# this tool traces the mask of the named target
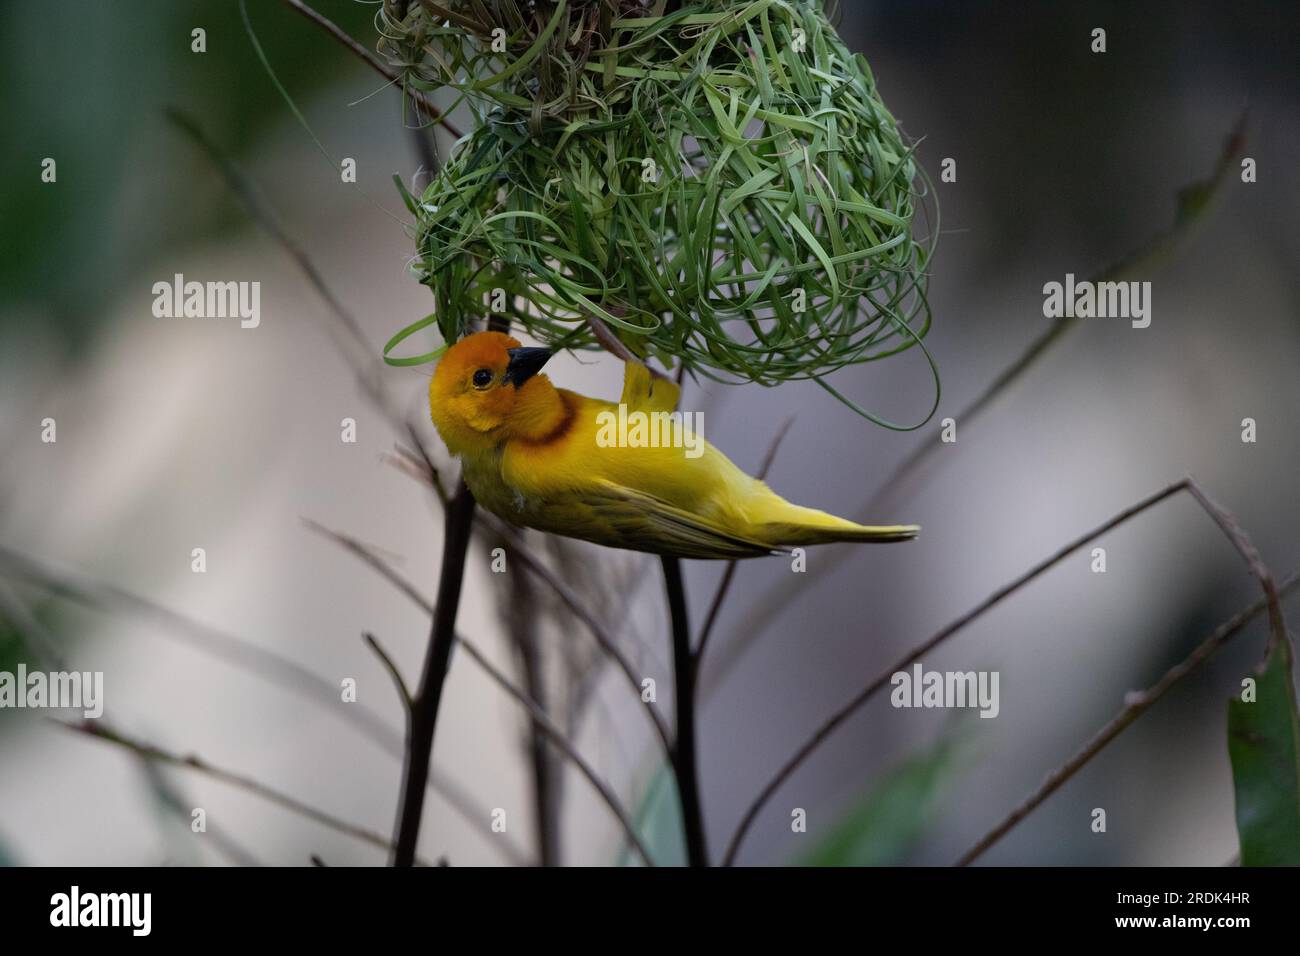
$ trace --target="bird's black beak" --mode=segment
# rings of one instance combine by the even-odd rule
[[[543,367],[552,355],[551,351],[545,348],[529,347],[521,347],[506,350],[510,359],[502,379],[503,383],[513,383],[516,387],[520,387]]]

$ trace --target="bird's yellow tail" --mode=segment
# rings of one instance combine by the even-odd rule
[[[916,537],[920,529],[918,525],[864,526],[845,521],[841,526],[827,526],[784,523],[771,523],[760,526],[764,540],[779,548],[839,542],[865,542],[884,543],[910,540]]]
[[[776,548],[781,548],[837,542],[870,542],[883,543],[909,540],[916,537],[920,529],[918,525],[866,526],[818,510],[794,505],[774,495],[776,502],[768,502],[761,520],[754,525],[755,535]]]

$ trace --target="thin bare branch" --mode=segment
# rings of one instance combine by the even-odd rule
[[[68,665],[57,649],[57,642],[49,630],[5,579],[0,579],[0,621],[7,620],[18,632],[27,648],[35,653],[43,668],[61,671],[68,670]],[[174,786],[160,773],[158,767],[149,760],[141,759],[140,764],[149,789],[164,809],[188,820],[190,805],[186,805]],[[236,866],[260,866],[259,862],[220,827],[209,823],[208,833],[213,847]],[[102,716],[96,720],[101,727],[108,728],[109,722]]]
[[[639,836],[635,823],[621,805],[616,794],[571,743],[563,732],[537,703],[518,688],[475,647],[461,636],[457,639],[465,650],[496,683],[527,710],[533,722],[577,768],[593,787],[621,825],[625,837],[648,866],[654,866],[653,858]]]
[[[670,623],[670,633],[674,666],[675,739],[672,754],[672,763],[679,797],[688,862],[691,867],[708,867],[707,835],[705,831],[697,748],[696,705],[694,684],[695,660],[692,652],[687,604],[680,558],[661,556]]]
[[[407,430],[414,448],[428,471],[428,479],[445,508],[450,499],[450,494],[447,490],[441,476],[440,471],[434,462],[433,457],[429,450],[424,444],[420,435],[413,423],[407,421]]]
[[[863,706],[877,692],[888,685],[893,674],[903,670],[1037,577],[1095,539],[1166,499],[1182,491],[1189,491],[1225,533],[1244,558],[1253,573],[1261,575],[1258,555],[1239,529],[1234,533],[1235,524],[1188,478],[1175,483],[1122,511],[1110,520],[1066,545],[1051,556],[995,592],[983,602],[909,652],[904,658],[876,676],[858,695],[835,712],[777,772],[747,809],[724,857],[724,865],[730,865],[734,860],[741,843],[761,810],[785,781],[836,729]],[[1261,580],[1268,598],[1272,579],[1264,568]],[[1281,619],[1274,590],[1269,605]]]
[[[325,283],[323,277],[301,247],[287,232],[262,192],[243,172],[207,135],[193,118],[176,109],[168,109],[167,114],[172,123],[189,137],[217,166],[227,184],[253,220],[259,224],[294,260],[309,281],[322,297],[355,346],[368,351],[369,347],[366,337],[355,317],[346,309]]]
[[[324,30],[377,73],[402,90],[416,109],[418,116],[421,112],[430,123],[442,126],[458,139],[464,135],[458,128],[448,121],[442,111],[433,104],[418,90],[406,83],[392,69],[326,17],[299,0],[282,0],[285,4]]]
[[[422,782],[429,770],[442,696],[446,683],[452,650],[457,639],[454,628],[464,581],[465,564],[471,537],[476,500],[462,477],[455,494],[445,510],[443,549],[439,575],[437,604],[432,609],[429,639],[419,685],[413,697],[395,828],[393,866],[413,865],[422,819],[425,790]]]
[[[663,373],[650,366],[634,354],[610,328],[606,322],[592,313],[585,312],[585,319],[595,338],[604,350],[626,363],[645,364],[653,377],[663,379],[668,379]],[[607,311],[619,315],[621,308],[610,306]]]
[[[391,753],[401,753],[400,735],[376,712],[360,704],[338,708],[338,688],[332,681],[319,676],[301,665],[268,649],[203,624],[117,586],[21,553],[0,545],[0,572],[36,584],[52,593],[86,607],[116,613],[157,624],[164,637],[257,676],[276,686],[320,705],[339,718],[351,724],[366,737]]]
[[[534,580],[527,574],[492,575],[500,583],[498,607],[518,656],[520,677],[524,691],[544,712],[551,713],[551,696],[547,678],[546,656],[541,635],[542,618],[539,610]],[[562,779],[552,747],[536,724],[530,722],[524,743],[525,753],[531,768],[530,782],[538,856],[542,866],[559,866],[562,862],[561,821],[562,817],[561,789]],[[504,537],[489,540],[496,547],[505,548],[509,542]],[[571,740],[574,735],[565,728]]]
[[[326,327],[340,355],[352,370],[363,393],[400,434],[410,427],[386,386],[383,363],[378,359],[359,322],[326,283],[322,274],[299,244],[287,233],[274,209],[253,180],[211,140],[193,118],[174,110],[169,112],[170,118],[198,147],[218,169],[227,185],[253,221],[263,229],[290,257],[325,304],[334,323]]]
[[[362,635],[363,640],[377,656],[391,677],[403,705],[404,709],[408,716],[413,702],[412,697],[399,670],[391,658],[385,651],[373,634],[367,632]]]
[[[124,748],[141,757],[153,761],[190,769],[258,796],[326,827],[385,850],[392,849],[389,841],[378,833],[350,823],[274,789],[254,779],[214,765],[194,755],[182,756],[152,744],[112,731],[95,721],[72,723],[51,718],[50,722],[65,729]]]
[[[163,765],[144,757],[137,757],[137,762],[147,785],[161,809],[176,818],[188,832],[193,822],[193,810],[196,805],[194,800],[182,792],[164,771]],[[206,842],[219,854],[225,857],[232,865],[242,867],[260,867],[264,864],[230,835],[215,820],[207,819],[206,824]],[[104,718],[100,717],[97,722],[104,726]]]
[[[489,19],[477,19],[461,9],[456,8],[462,5],[454,5],[450,7],[442,6],[429,0],[418,0],[423,8],[438,22],[446,21],[455,23],[477,35],[485,37],[490,35],[490,24],[496,21]]]
[[[651,857],[637,834],[636,826],[620,804],[618,798],[537,702],[522,691],[462,635],[455,635],[455,640],[504,691],[523,705],[534,722],[571,761],[596,790],[621,824],[629,841],[648,865],[653,865]],[[425,597],[394,568],[360,542],[309,521],[309,525],[362,559],[427,613],[436,614],[436,605]]]
[[[372,710],[359,702],[340,708],[337,686],[293,661],[243,639],[224,633],[119,587],[34,558],[0,545],[0,570],[83,606],[157,624],[160,635],[250,674],[312,702],[352,726],[366,738],[392,756],[403,756],[403,736]],[[526,855],[491,831],[487,816],[469,793],[443,773],[430,770],[428,783],[462,818],[491,839],[514,864],[527,863]]]
[[[1186,482],[1188,491],[1217,524],[1242,557],[1250,572],[1259,580],[1268,607],[1270,627],[1269,650],[1277,643],[1287,640],[1287,632],[1277,588],[1272,574],[1263,561],[1256,547],[1231,513],[1216,503],[1190,476]]]
[[[1063,765],[1049,773],[1040,787],[1013,810],[958,860],[956,866],[966,866],[978,858],[1077,773],[1114,739],[1166,694],[1169,689],[1216,653],[1263,611],[1267,609],[1272,613],[1274,601],[1279,595],[1286,595],[1300,585],[1300,573],[1292,573],[1271,596],[1261,598],[1222,624],[1184,659],[1172,667],[1154,684],[1144,690],[1126,695],[1124,707]]]
[[[602,650],[612,659],[640,701],[641,685],[631,663],[615,641],[614,637],[586,606],[570,587],[527,549],[515,542],[510,545],[508,554],[547,585],[559,597],[561,601],[586,627]],[[645,708],[666,753],[671,752],[671,740],[665,720],[655,708]],[[505,527],[504,522],[489,513],[480,512],[484,523],[498,532]]]
[[[415,455],[403,447],[398,445],[393,453],[385,453],[381,455],[381,461],[392,466],[415,480],[433,485],[436,494],[438,494],[440,503],[445,505],[446,501],[441,495],[446,492],[440,492],[440,484],[435,484],[428,471]]]

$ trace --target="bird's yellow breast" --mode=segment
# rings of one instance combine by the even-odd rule
[[[656,432],[628,433],[617,428],[619,406],[560,389],[560,394],[571,414],[564,430],[541,442],[512,441],[506,444],[501,460],[502,480],[526,499],[550,501],[578,496],[601,480],[629,487],[706,517],[720,511],[736,492],[749,490],[754,481],[699,435],[689,440],[697,444],[672,443],[680,434],[665,425]]]

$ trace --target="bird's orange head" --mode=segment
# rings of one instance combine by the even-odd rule
[[[432,421],[452,454],[474,454],[490,451],[512,437],[527,437],[539,428],[559,398],[546,376],[537,374],[552,354],[548,349],[524,347],[515,339],[501,332],[488,331],[468,335],[449,348],[435,369],[429,390]]]

